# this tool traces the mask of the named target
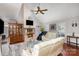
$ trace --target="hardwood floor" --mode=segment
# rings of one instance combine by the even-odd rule
[[[59,55],[61,56],[61,54],[64,56],[79,56],[79,48],[77,48],[74,46],[66,44],[64,44],[63,48],[63,52]]]

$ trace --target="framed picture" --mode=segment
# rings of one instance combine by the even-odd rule
[[[50,25],[49,28],[50,26],[50,31],[56,31],[56,24],[50,24]]]

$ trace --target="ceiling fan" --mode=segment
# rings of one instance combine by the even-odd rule
[[[45,14],[44,11],[48,11],[48,9],[41,9],[40,6],[37,6],[37,10],[33,10],[35,13],[36,11],[36,14],[42,13],[40,14]]]

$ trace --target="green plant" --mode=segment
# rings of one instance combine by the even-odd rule
[[[45,30],[42,26],[40,29],[41,32],[45,31]]]
[[[38,19],[37,19],[39,22],[40,30],[41,32],[45,31],[45,27],[43,23]]]
[[[40,26],[40,30],[41,32],[45,31],[44,24],[42,22]]]

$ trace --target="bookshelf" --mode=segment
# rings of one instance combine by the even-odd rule
[[[35,28],[26,28],[26,32],[27,38],[33,37],[35,33]]]

